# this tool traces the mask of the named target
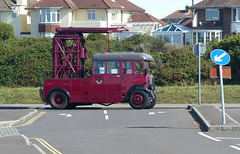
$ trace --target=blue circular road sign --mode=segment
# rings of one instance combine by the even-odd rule
[[[221,49],[216,49],[212,51],[210,55],[211,58],[213,62],[219,65],[225,65],[229,63],[230,62],[230,58],[229,54],[225,51]]]

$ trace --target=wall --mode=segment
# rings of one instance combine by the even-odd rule
[[[70,22],[71,22],[73,17],[72,16],[72,10],[70,9],[62,9],[59,11],[60,19],[60,26],[63,27],[70,27]]]
[[[31,37],[39,37],[40,36],[39,33],[39,29],[40,17],[39,10],[34,10],[36,9],[32,10],[31,11]]]

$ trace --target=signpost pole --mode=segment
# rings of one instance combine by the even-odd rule
[[[226,123],[225,114],[224,97],[223,84],[222,65],[225,65],[229,63],[230,61],[230,55],[225,51],[221,49],[216,49],[211,52],[210,56],[213,62],[219,65],[219,69],[220,83],[221,95],[222,111],[222,124],[225,125]]]
[[[225,110],[224,97],[223,82],[222,69],[222,65],[219,65],[219,69],[220,81],[221,97],[222,109],[222,124],[225,125],[226,123],[225,114]]]
[[[199,86],[198,84],[199,91],[199,95],[198,93],[199,97],[198,104],[201,105],[201,60],[200,56],[201,58],[200,52],[201,48],[200,47],[200,43],[199,45],[199,49],[198,56],[199,66],[198,70],[199,70],[198,74],[199,72]]]

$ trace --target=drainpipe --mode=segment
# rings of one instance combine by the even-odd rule
[[[106,13],[106,27],[108,27],[108,11],[109,10],[105,9]]]

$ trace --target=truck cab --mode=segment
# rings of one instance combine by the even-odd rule
[[[49,78],[45,79],[44,86],[40,90],[40,94],[42,101],[50,105],[54,108],[58,109],[73,108],[79,105],[89,105],[95,103],[106,105],[110,105],[114,103],[128,102],[133,109],[149,109],[155,107],[156,101],[154,78],[149,72],[149,65],[153,58],[149,55],[145,53],[123,52],[110,53],[108,52],[95,54],[92,58],[92,78],[84,78],[84,61],[87,57],[87,51],[84,47],[84,43],[85,41],[81,35],[79,35],[79,31],[94,31],[91,29],[85,29],[81,28],[73,29],[69,28],[67,29],[60,29],[54,38],[52,53],[53,61],[53,78]],[[72,38],[72,47],[66,46],[66,37],[68,41]],[[102,31],[109,31],[109,27],[105,29],[97,29],[97,32]],[[62,33],[64,32],[68,32],[68,37]],[[112,32],[115,29],[111,29]]]

